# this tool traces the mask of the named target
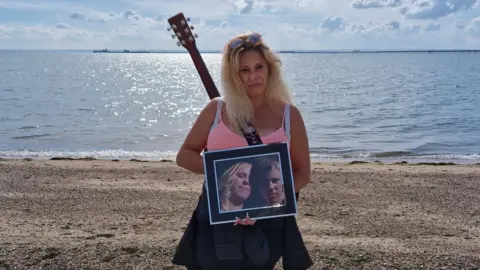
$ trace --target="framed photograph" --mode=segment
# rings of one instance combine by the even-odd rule
[[[206,151],[203,155],[205,170],[206,187],[209,211],[210,224],[233,223],[237,217],[244,219],[247,215],[252,219],[262,219],[293,215],[298,214],[289,152],[287,143],[275,143],[271,144],[255,145],[247,147],[213,151]]]

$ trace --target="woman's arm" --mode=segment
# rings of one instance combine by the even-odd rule
[[[213,99],[208,103],[200,113],[186,137],[176,156],[176,164],[181,167],[198,174],[204,174],[204,170],[203,159],[200,153],[206,148],[209,131],[214,120],[217,108],[217,100]]]
[[[296,106],[291,105],[291,113],[290,118],[291,126],[290,133],[291,137],[290,144],[290,154],[292,166],[293,175],[295,187],[295,192],[298,192],[310,182],[311,172],[311,165],[308,139],[305,125],[301,114]]]

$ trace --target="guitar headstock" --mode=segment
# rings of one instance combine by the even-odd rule
[[[195,48],[195,38],[199,38],[197,34],[193,34],[191,30],[195,29],[193,26],[189,26],[188,22],[191,20],[189,18],[185,18],[183,13],[179,13],[167,19],[170,26],[167,30],[173,30],[174,34],[171,35],[172,39],[177,38],[177,46],[182,46],[189,50]]]

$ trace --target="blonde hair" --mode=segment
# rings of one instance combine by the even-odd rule
[[[247,161],[245,162],[242,161],[235,164],[229,167],[222,175],[219,181],[219,186],[220,202],[221,204],[229,199],[231,195],[231,190],[230,188],[233,182],[234,176],[240,168],[241,166],[246,165],[251,165],[251,163]]]
[[[253,106],[247,94],[239,75],[239,58],[242,52],[249,50],[256,50],[261,53],[267,64],[269,72],[266,93],[266,100],[270,106],[277,102],[292,104],[292,100],[290,90],[284,81],[281,67],[282,63],[279,57],[261,40],[257,46],[250,49],[246,49],[242,46],[233,49],[229,46],[233,41],[239,38],[246,39],[251,32],[247,32],[233,36],[225,46],[222,58],[221,73],[221,77],[222,87],[224,94],[225,105],[227,109],[227,115],[232,129],[238,131],[245,129],[247,122],[253,118]]]

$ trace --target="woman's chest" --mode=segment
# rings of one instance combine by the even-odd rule
[[[262,115],[257,113],[252,120],[252,123],[256,131],[260,137],[265,137],[279,131],[283,126],[283,116],[281,115],[271,113]],[[231,130],[233,130],[232,126],[229,121],[226,114],[222,115],[222,119],[226,119],[222,122]],[[238,132],[236,132],[237,135],[244,136]]]

